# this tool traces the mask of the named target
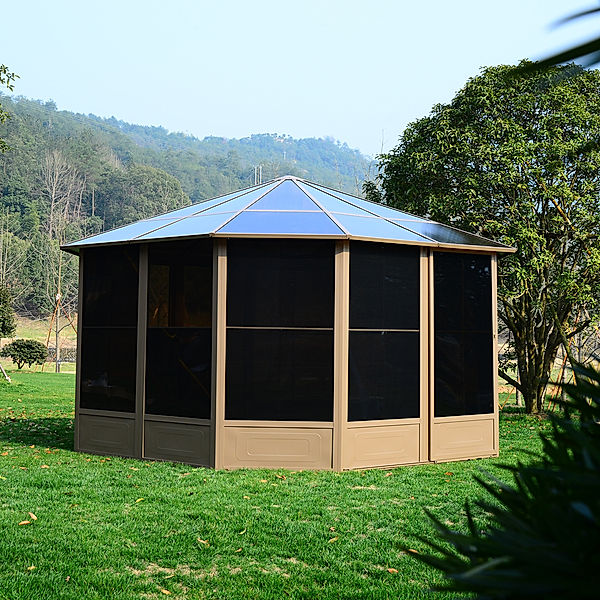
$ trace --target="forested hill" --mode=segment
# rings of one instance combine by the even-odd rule
[[[61,275],[61,293],[67,303],[73,300],[76,289],[75,262],[58,250],[59,244],[145,217],[254,184],[254,167],[261,164],[263,181],[282,175],[291,174],[353,193],[360,193],[362,182],[373,166],[370,159],[332,139],[295,139],[284,135],[260,134],[241,139],[211,137],[200,139],[181,133],[170,133],[164,128],[133,125],[121,121],[57,110],[55,103],[0,95],[1,105],[11,116],[0,128],[0,137],[8,143],[10,150],[0,156],[0,283],[11,286],[17,310],[38,315],[51,312],[54,308],[59,270]]]
[[[372,161],[358,151],[330,138],[315,138],[295,139],[287,135],[269,134],[257,134],[241,139],[230,139],[212,136],[201,139],[182,133],[172,133],[164,128],[131,124],[113,118],[105,119],[96,116],[57,111],[54,103],[2,96],[2,105],[29,130],[35,130],[42,135],[45,147],[50,143],[66,143],[86,137],[94,146],[110,150],[125,167],[132,163],[146,165],[163,170],[177,178],[192,203],[253,184],[253,166],[262,165],[263,181],[288,173],[353,193],[361,193],[362,183],[372,166]],[[0,137],[6,136],[10,146],[15,123],[10,122],[0,127]]]

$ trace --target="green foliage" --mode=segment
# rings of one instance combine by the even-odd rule
[[[586,327],[599,311],[600,265],[600,147],[582,153],[582,147],[600,136],[600,73],[571,66],[515,77],[514,68],[502,66],[485,69],[480,76],[470,79],[449,105],[437,105],[429,116],[408,125],[397,147],[382,157],[378,187],[369,186],[369,195],[402,209],[516,246],[519,252],[499,260],[500,323],[511,333],[519,377],[517,382],[504,368],[501,375],[522,392],[529,412],[541,411],[550,369],[565,331]]]
[[[5,285],[0,285],[0,339],[5,338],[14,337],[16,330],[16,317],[13,308],[12,297],[9,289]]]
[[[600,553],[600,372],[579,367],[578,384],[566,387],[572,399],[566,405],[565,416],[551,415],[552,428],[549,434],[542,434],[543,455],[532,463],[505,467],[512,475],[514,484],[510,485],[493,478],[476,480],[494,499],[478,499],[475,504],[491,517],[491,525],[482,533],[467,502],[468,533],[452,530],[439,519],[432,517],[439,537],[453,547],[429,542],[441,555],[418,555],[419,559],[445,572],[450,582],[438,589],[474,592],[481,598],[515,599],[520,598],[597,598],[600,584],[600,573],[597,569]]]
[[[26,363],[29,368],[33,364],[43,364],[48,356],[48,352],[46,346],[37,340],[23,339],[17,339],[5,346],[0,353],[0,356],[10,358],[17,366],[20,370]]]
[[[11,72],[8,67],[0,63],[0,85],[4,86],[11,91],[14,89],[13,83],[18,77],[15,73]],[[9,113],[3,109],[0,103],[0,124],[5,122],[9,117]],[[5,152],[9,148],[4,139],[0,138],[0,152]]]
[[[107,230],[145,217],[149,217],[182,207],[190,203],[189,199],[182,190],[179,181],[167,173],[153,167],[140,165],[133,165],[126,169],[115,169],[107,170],[99,182],[96,196],[98,204],[98,209],[104,217],[104,226]]]

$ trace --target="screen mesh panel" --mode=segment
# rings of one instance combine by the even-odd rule
[[[120,247],[89,248],[84,251],[83,295],[82,320],[82,326],[137,326],[138,276],[138,247]]]
[[[195,240],[154,244],[149,247],[148,286],[148,322],[146,368],[146,413],[158,415],[199,418],[210,418],[211,394],[212,327],[212,240]]]
[[[81,334],[81,364],[80,407],[89,409],[130,412],[135,412],[136,354],[139,252],[137,247],[102,247],[84,250],[83,260]]]
[[[211,356],[212,334],[210,328],[161,328],[149,328],[147,335],[146,408],[146,412],[150,414],[210,419],[211,394]]]
[[[308,328],[333,327],[334,301],[334,243],[329,241],[308,240],[228,240],[227,326],[276,327],[304,327]]]
[[[80,406],[82,408],[112,411],[135,412],[136,370],[136,328],[126,327],[119,328],[107,327],[98,328],[84,327],[82,331]]]
[[[453,253],[434,253],[434,272],[435,410],[436,417],[476,414],[488,414],[493,412],[493,328],[491,274],[491,256]]]
[[[350,242],[350,300],[349,321],[351,330],[349,334],[348,397],[348,421],[419,418],[420,411],[420,248],[368,242]]]
[[[364,242],[352,242],[351,246],[350,259],[350,329],[419,329],[420,302],[419,291],[420,249],[416,247],[407,247],[388,244]]]
[[[349,385],[348,416],[349,421],[411,418],[420,416],[419,356],[419,332],[387,332],[351,331],[349,338]]]
[[[333,417],[333,331],[287,330],[258,330],[229,328],[227,334],[226,391],[226,419],[264,420],[331,421]]]

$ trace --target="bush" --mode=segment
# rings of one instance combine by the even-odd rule
[[[552,416],[552,431],[542,437],[544,452],[530,463],[503,467],[512,473],[513,483],[509,485],[489,476],[485,480],[478,478],[478,482],[496,501],[480,499],[474,503],[489,515],[492,523],[486,532],[480,532],[467,502],[468,533],[452,530],[430,514],[440,539],[453,547],[425,540],[439,555],[415,555],[421,560],[445,572],[449,582],[437,589],[477,593],[479,598],[515,599],[520,598],[597,598],[600,590],[600,437],[600,371],[579,367],[577,386],[566,386],[571,400],[564,405],[564,416]]]
[[[0,356],[11,358],[20,370],[26,363],[30,368],[32,364],[43,364],[47,358],[48,352],[45,345],[35,340],[17,339],[4,347],[0,353]]]

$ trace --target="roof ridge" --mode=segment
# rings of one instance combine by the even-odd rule
[[[431,242],[438,243],[435,239],[420,233],[397,223],[393,220],[377,214],[365,208],[359,206],[341,197],[336,196],[328,191],[318,190],[329,195],[333,197],[342,202],[359,209],[376,217],[390,223],[395,226],[400,228]],[[359,215],[356,215],[360,218],[366,218]]]
[[[314,198],[296,181],[293,183],[326,215],[345,235],[349,237],[350,235],[349,231],[345,227],[341,225],[338,220],[333,217],[327,209],[326,209]]]

